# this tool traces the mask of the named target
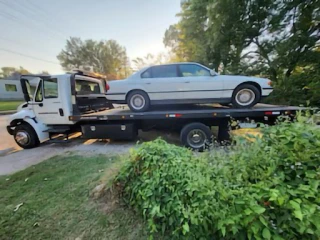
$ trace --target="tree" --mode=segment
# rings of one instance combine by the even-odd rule
[[[310,0],[306,1],[296,0],[281,1],[267,0],[205,0],[201,1],[189,0],[182,3],[182,11],[177,15],[181,18],[178,23],[170,26],[165,33],[164,44],[172,50],[181,60],[196,61],[206,64],[213,63],[216,69],[222,64],[225,72],[233,73],[257,71],[256,66],[274,80],[278,80],[278,75],[285,71],[285,76],[289,77],[299,62],[311,52],[319,40],[320,35],[319,31],[320,25],[319,21],[320,15],[319,0]]]
[[[0,78],[11,79],[13,79],[18,80],[22,74],[29,74],[30,72],[22,67],[20,66],[19,68],[11,67],[2,67],[1,70],[0,74]]]
[[[16,68],[12,67],[2,67],[1,70],[1,74],[2,78],[6,78],[12,75],[16,70]]]
[[[134,70],[136,71],[141,69],[141,68],[153,65],[163,64],[171,62],[172,60],[170,55],[166,53],[162,52],[160,54],[154,55],[150,53],[143,57],[139,57],[135,59],[132,60],[132,61],[134,65]]]
[[[78,69],[82,67],[92,67],[94,72],[100,73],[105,75],[109,75],[123,77],[127,76],[130,68],[128,58],[126,53],[126,49],[120,45],[114,40],[101,41],[97,41],[89,39],[84,41],[79,38],[71,37],[67,42],[65,48],[61,51],[57,57],[60,62],[62,67],[66,70]]]

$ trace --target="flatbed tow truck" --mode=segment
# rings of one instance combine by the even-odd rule
[[[75,132],[81,132],[83,138],[96,139],[131,140],[136,138],[139,130],[145,131],[157,128],[179,131],[182,144],[187,147],[197,150],[203,150],[212,140],[211,126],[219,126],[217,141],[221,142],[229,140],[229,124],[231,119],[241,121],[248,119],[268,124],[274,124],[278,116],[287,116],[292,119],[297,112],[304,109],[299,107],[258,104],[250,109],[236,109],[219,105],[182,105],[160,106],[147,112],[132,112],[125,106],[114,107],[105,96],[108,86],[107,82],[99,77],[79,71],[60,75],[23,75],[20,79],[26,103],[20,106],[17,113],[10,116],[7,128],[8,132],[12,135],[19,146],[26,149],[33,148],[46,141],[55,142],[70,142],[69,135]]]

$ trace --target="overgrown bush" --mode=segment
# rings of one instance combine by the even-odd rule
[[[297,68],[296,70],[290,78],[279,77],[278,82],[274,82],[274,90],[269,97],[264,100],[267,103],[275,104],[292,105],[300,105],[320,106],[320,64],[315,64],[314,66],[310,66],[303,68]]]
[[[115,184],[122,189],[123,197],[126,201],[145,217],[151,234],[161,232],[173,239],[320,239],[320,196],[319,192],[320,174],[320,131],[312,125],[297,122],[292,124],[284,123],[277,126],[262,129],[263,137],[258,137],[252,142],[242,139],[238,139],[233,151],[209,153],[199,156],[183,148],[171,145],[159,139],[155,141],[143,144],[131,154],[131,159],[115,180]]]

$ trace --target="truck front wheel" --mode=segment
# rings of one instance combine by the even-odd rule
[[[36,133],[32,127],[30,125],[22,123],[16,127],[15,126],[13,137],[14,135],[14,139],[16,142],[21,148],[28,149],[36,147],[40,144],[38,137]]]

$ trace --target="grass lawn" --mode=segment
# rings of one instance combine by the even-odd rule
[[[0,100],[0,111],[16,110],[17,108],[22,102],[21,100],[19,101],[4,101]]]
[[[92,189],[103,181],[107,181],[110,176],[115,174],[113,170],[119,163],[117,158],[109,158],[105,156],[88,157],[72,156],[58,156],[49,160],[12,175],[8,176],[0,177],[0,239],[83,239],[147,239],[146,232],[140,219],[129,210],[117,204],[112,211],[107,212],[103,210],[103,202],[100,200],[94,201],[90,196]],[[18,210],[14,211],[15,207],[23,202],[23,204]]]

